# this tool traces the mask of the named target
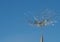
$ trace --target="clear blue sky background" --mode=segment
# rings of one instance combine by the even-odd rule
[[[28,11],[31,11],[32,15],[33,16],[37,14],[38,13],[40,15],[39,13],[41,8],[42,9],[48,8],[56,11],[58,13],[56,14],[58,18],[56,19],[59,21],[60,21],[59,17],[60,19],[59,14],[60,16],[60,0],[0,0],[0,42],[40,42],[41,33],[41,29],[36,27],[33,27],[29,26],[27,22],[26,23],[27,18],[26,20],[25,17],[24,13]],[[45,26],[44,31],[44,42],[60,42],[60,25],[59,27],[60,23],[60,22],[59,22],[54,25],[56,26],[49,26],[47,29]],[[28,12],[27,14],[29,15]]]

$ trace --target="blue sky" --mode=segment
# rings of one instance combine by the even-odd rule
[[[32,16],[36,15],[40,16],[38,15],[42,15],[40,14],[40,10],[46,9],[50,9],[55,11],[56,13],[57,19],[56,20],[58,21],[55,25],[55,26],[42,27],[45,29],[43,29],[44,31],[43,30],[44,34],[44,41],[47,42],[60,42],[60,25],[59,27],[60,23],[59,20],[60,21],[59,17],[60,19],[59,15],[60,17],[60,0],[0,0],[0,42],[40,42],[41,32],[41,28],[33,27],[29,26],[27,22],[25,21],[32,18]],[[25,18],[24,12],[25,13],[27,13],[28,17],[29,18]]]

